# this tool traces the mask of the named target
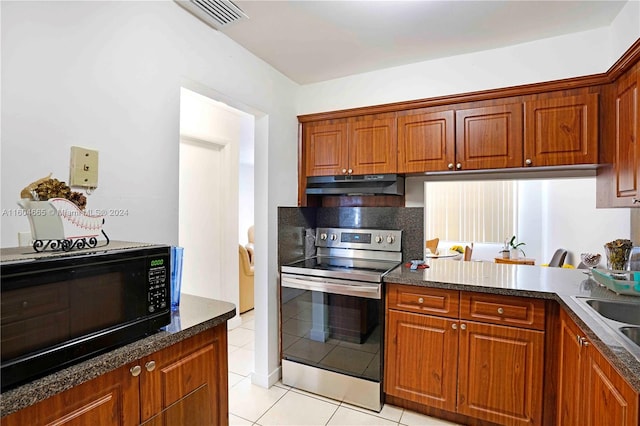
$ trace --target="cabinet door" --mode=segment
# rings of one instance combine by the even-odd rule
[[[359,117],[349,120],[349,167],[352,175],[392,173],[397,173],[397,142],[396,121],[395,117],[381,118],[363,118]]]
[[[456,169],[468,170],[516,167],[521,167],[523,163],[523,120],[522,103],[468,109],[456,111]]]
[[[168,347],[140,361],[144,371],[140,376],[140,396],[142,412],[141,417],[144,422],[164,410],[170,424],[228,425],[228,402],[227,389],[228,385],[227,348],[227,338],[226,323]],[[197,412],[190,408],[190,404],[180,403],[186,400],[207,401]]]
[[[583,409],[586,413],[586,421],[581,423],[590,426],[638,426],[638,395],[622,378],[594,346],[587,346],[587,380],[583,389],[585,393],[582,398],[584,405]]]
[[[542,402],[544,351],[544,332],[464,321],[460,326],[458,377],[458,412],[476,418],[501,424],[518,425],[536,425],[542,423]]]
[[[340,123],[338,124],[314,125],[305,125],[303,129],[303,135],[305,155],[305,164],[306,176],[320,176],[344,174],[343,171],[348,169],[348,155],[349,155],[347,138],[348,136],[346,123]]]
[[[640,150],[638,138],[640,137],[640,71],[636,71],[619,80],[617,88],[615,111],[616,133],[614,161],[614,198],[613,202],[615,206],[634,206],[634,199],[640,199]]]
[[[584,373],[585,369],[585,357],[582,353],[582,346],[580,339],[584,334],[567,315],[564,311],[561,311],[560,318],[560,334],[559,361],[557,426],[571,426],[583,424],[581,420],[582,411],[581,407],[582,395],[582,390],[585,379]]]
[[[455,160],[455,144],[454,111],[444,111],[440,112],[425,113],[398,117],[398,173],[409,173],[433,171],[442,171],[453,169]]]
[[[138,388],[138,379],[132,376],[127,365],[115,370],[49,398],[39,403],[2,418],[1,422],[2,426],[33,426],[54,424],[71,426],[100,425],[138,426],[140,418]]]
[[[433,407],[455,412],[456,402],[456,376],[458,349],[458,333],[453,327],[458,321],[439,317],[388,310],[387,319],[386,358],[384,387],[387,394]]]
[[[524,150],[525,166],[545,166],[598,163],[598,94],[585,94],[580,96],[562,97],[547,99],[540,99],[525,102],[525,129]]]

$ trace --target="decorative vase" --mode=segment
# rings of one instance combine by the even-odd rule
[[[509,250],[505,250],[501,251],[502,258],[504,259],[508,259],[510,258],[510,254]]]
[[[510,249],[510,258],[513,259],[518,259],[519,257],[519,249]]]
[[[605,250],[607,262],[607,269],[612,270],[625,271],[629,269],[629,262],[631,251],[631,247],[609,247],[605,245]]]

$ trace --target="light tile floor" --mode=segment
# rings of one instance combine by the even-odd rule
[[[280,382],[268,389],[252,384],[250,376],[254,366],[254,310],[241,315],[242,325],[230,331],[228,337],[229,367],[229,393],[230,425],[271,426],[289,425],[302,426],[311,425],[356,426],[374,425],[378,426],[448,426],[455,424],[386,404],[380,413],[375,412],[288,387]]]

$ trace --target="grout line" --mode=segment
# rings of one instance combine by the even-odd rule
[[[281,400],[283,399],[285,395],[290,391],[288,390],[287,389],[280,398],[279,398],[268,408],[259,416],[255,423],[258,424],[260,423],[258,423],[263,416],[270,410]]]

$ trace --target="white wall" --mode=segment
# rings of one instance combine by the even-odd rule
[[[604,72],[611,66],[610,57],[609,32],[607,28],[594,30],[491,50],[422,62],[303,86],[300,91],[300,112],[304,114],[448,95],[531,83]]]
[[[627,3],[611,26],[588,31],[540,40],[497,49],[422,62],[302,86],[299,92],[299,113],[305,114],[434,97],[560,79],[605,72],[640,36],[640,1],[632,0]]]
[[[261,249],[256,270],[256,354],[256,381],[264,384],[277,380],[278,364],[276,283],[277,269],[277,205],[296,205],[297,120],[293,103],[297,85],[229,39],[199,21],[172,1],[142,2],[5,2],[1,3],[2,106],[1,209],[14,209],[20,190],[30,182],[52,172],[60,179],[67,179],[71,144],[100,150],[99,187],[88,201],[89,208],[128,208],[128,217],[107,217],[105,231],[114,239],[176,244],[178,240],[178,208],[179,93],[182,85],[256,115],[256,240]],[[0,246],[17,246],[17,232],[29,229],[24,217],[2,216]]]
[[[534,257],[541,263],[548,263],[556,249],[561,247],[569,251],[565,262],[577,266],[580,262],[580,254],[585,252],[600,253],[604,256],[604,243],[620,238],[630,238],[630,209],[595,209],[596,190],[595,177],[583,178],[523,181],[519,183],[520,214],[518,220],[519,240],[526,242],[525,250],[530,257]]]
[[[240,163],[239,172],[239,205],[238,236],[240,244],[245,245],[248,241],[248,228],[254,224],[254,164]]]

